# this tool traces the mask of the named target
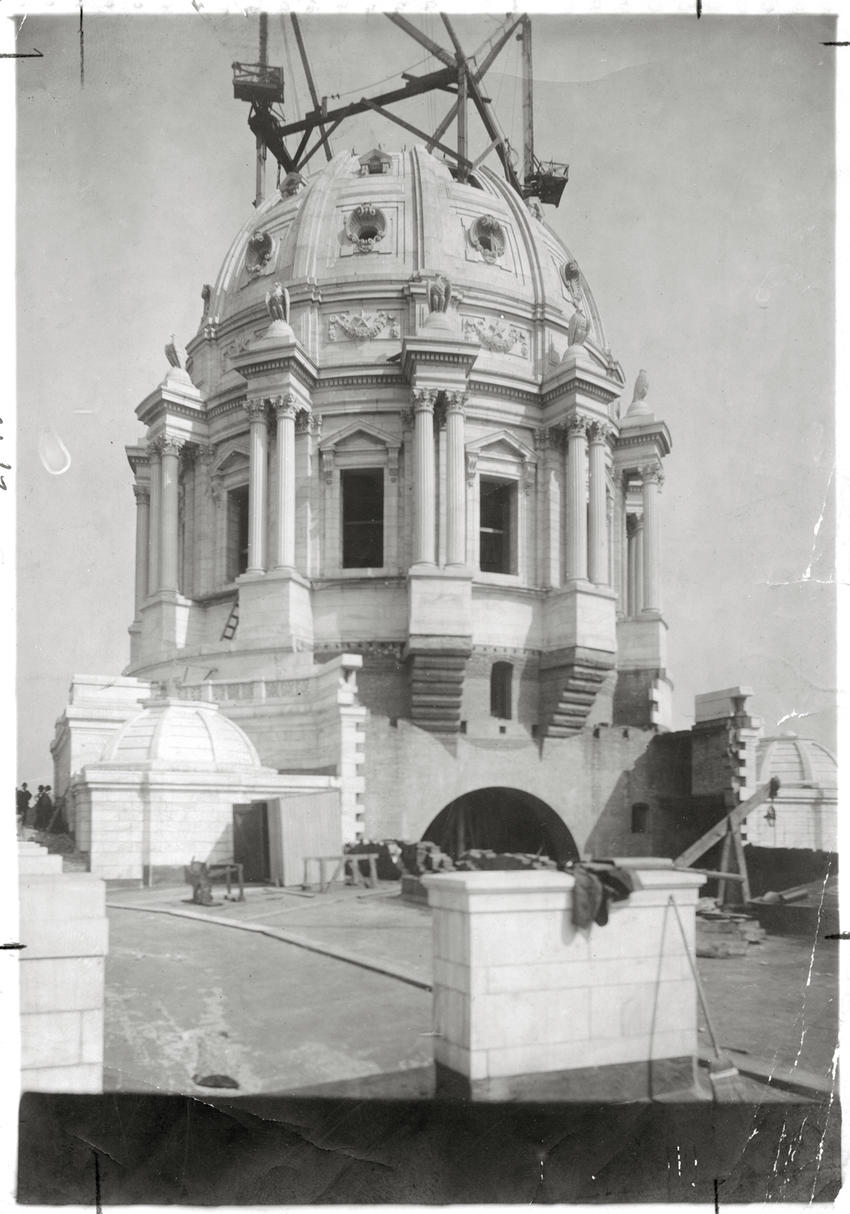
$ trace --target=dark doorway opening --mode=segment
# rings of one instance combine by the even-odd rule
[[[490,849],[497,852],[516,852],[546,855],[557,862],[562,863],[580,858],[574,839],[565,824],[545,802],[523,790],[500,787],[488,787],[465,794],[447,805],[433,820],[423,835],[423,839],[438,844],[443,851],[455,858],[468,849]]]
[[[243,864],[244,882],[269,882],[271,878],[267,801],[251,802],[233,805],[233,829],[234,863]]]

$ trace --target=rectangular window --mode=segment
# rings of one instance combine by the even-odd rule
[[[641,834],[647,833],[649,828],[650,808],[648,804],[644,803],[633,803],[631,811],[631,829],[632,833]]]
[[[227,497],[226,577],[226,581],[232,581],[248,569],[249,497],[248,486],[240,486],[228,492]]]
[[[342,505],[342,568],[382,568],[384,561],[383,549],[384,481],[383,469],[344,470],[340,473]]]
[[[480,568],[482,572],[509,574],[517,573],[516,554],[516,484],[480,478]]]

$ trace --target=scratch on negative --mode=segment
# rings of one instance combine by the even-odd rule
[[[813,530],[812,552],[811,553],[809,563],[802,576],[802,581],[808,581],[812,580],[811,574],[812,566],[819,533],[823,523],[826,511],[833,480],[834,472],[834,467],[830,473],[820,513]]]

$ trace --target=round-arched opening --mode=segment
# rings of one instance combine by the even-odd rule
[[[488,849],[503,853],[524,853],[544,855],[559,863],[579,860],[580,855],[570,831],[553,809],[540,799],[522,790],[502,787],[489,787],[464,794],[447,805],[432,821],[423,835],[423,840],[436,843],[442,851],[456,859],[467,849]]]

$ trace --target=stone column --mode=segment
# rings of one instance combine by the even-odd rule
[[[566,581],[587,579],[587,514],[586,491],[587,465],[587,420],[579,414],[571,418],[567,425],[568,436],[566,526]]]
[[[215,514],[211,480],[211,471],[215,453],[213,445],[209,443],[200,443],[197,450],[195,464],[195,488],[194,499],[195,521],[195,534],[206,538],[204,542],[194,544],[192,556],[193,566],[193,593],[197,595],[206,593],[214,587],[214,551],[217,540],[215,529]]]
[[[596,585],[607,585],[609,581],[607,507],[605,467],[605,446],[610,429],[602,423],[594,422],[588,427],[589,443],[589,463],[590,493],[588,536],[589,580]]]
[[[461,392],[448,392],[446,396],[447,466],[447,542],[446,565],[464,565],[466,560],[465,459],[464,422],[465,394]]]
[[[630,514],[626,515],[626,538],[627,560],[626,591],[626,606],[625,613],[627,617],[632,618],[639,613],[639,575],[638,548],[638,528],[640,520],[635,515]]]
[[[150,492],[149,486],[134,484],[134,492],[136,503],[135,599],[135,618],[139,618],[142,606],[148,594],[148,588]]]
[[[155,441],[148,444],[148,452],[150,467],[150,500],[147,587],[148,595],[153,594],[159,589],[159,556],[161,505],[161,460],[159,443]]]
[[[267,510],[267,438],[266,407],[264,398],[249,398],[244,407],[249,417],[250,474],[249,485],[249,548],[247,573],[265,572],[265,530]]]
[[[296,508],[295,477],[295,436],[296,402],[294,394],[288,393],[275,399],[274,404],[277,421],[278,468],[277,483],[277,544],[274,563],[276,568],[295,568],[295,512]]]
[[[643,597],[642,610],[648,612],[661,612],[659,567],[660,549],[658,507],[658,491],[663,478],[660,468],[656,463],[642,468],[643,488],[642,493],[644,518],[642,566]]]
[[[176,593],[178,585],[178,498],[179,454],[184,444],[182,440],[166,435],[160,441],[161,457],[161,492],[159,589]]]
[[[415,474],[416,518],[414,553],[414,564],[433,564],[435,559],[435,479],[434,456],[434,406],[437,392],[418,389],[413,394],[415,421],[414,445],[415,449]]]

